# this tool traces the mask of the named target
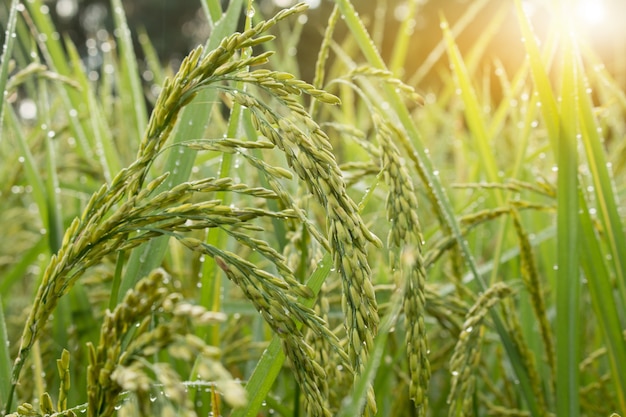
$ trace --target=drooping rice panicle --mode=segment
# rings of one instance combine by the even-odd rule
[[[398,284],[406,287],[403,303],[406,320],[406,336],[405,340],[409,362],[409,371],[411,379],[409,395],[418,409],[418,415],[426,415],[427,405],[427,394],[430,377],[430,366],[427,355],[429,351],[425,325],[425,293],[426,273],[422,253],[423,239],[417,215],[418,203],[414,186],[406,167],[402,164],[400,153],[394,142],[395,136],[401,134],[379,120],[378,127],[378,135],[382,152],[381,168],[385,174],[385,179],[389,187],[387,202],[387,217],[391,224],[387,244],[390,250],[390,269],[400,275]]]
[[[448,398],[450,416],[456,416],[458,412],[462,415],[471,415],[472,405],[476,379],[474,372],[480,361],[480,349],[483,336],[483,322],[490,309],[502,299],[510,295],[512,291],[510,287],[503,283],[496,283],[483,293],[468,312],[452,356],[450,360],[450,371],[452,375],[450,392]]]
[[[338,339],[325,325],[324,321],[312,310],[303,306],[295,295],[309,297],[308,287],[303,287],[299,293],[297,287],[290,286],[286,281],[258,268],[248,261],[231,252],[219,249],[193,238],[179,236],[175,234],[173,236],[190,249],[213,257],[217,264],[231,281],[238,285],[271,327],[281,338],[287,355],[292,361],[296,376],[304,391],[307,408],[310,415],[321,416],[331,415],[327,405],[327,400],[324,396],[325,386],[328,382],[324,370],[315,360],[315,354],[306,342],[297,322],[302,323],[319,337],[323,337],[337,355],[347,372],[352,372],[348,357],[339,343]],[[288,268],[285,264],[283,268]]]
[[[185,415],[195,415],[185,388],[176,372],[166,363],[151,364],[146,360],[161,350],[167,350],[171,356],[189,361],[197,357],[201,358],[201,376],[222,386],[225,400],[235,406],[245,403],[245,395],[242,386],[229,382],[233,379],[216,359],[219,353],[216,348],[207,346],[202,340],[188,333],[188,324],[192,322],[205,325],[223,321],[225,317],[222,313],[211,312],[200,306],[187,303],[181,295],[166,288],[169,278],[163,270],[156,270],[149,276],[139,281],[135,288],[129,291],[113,312],[107,311],[101,330],[98,346],[88,345],[89,359],[87,388],[88,392],[87,416],[110,416],[118,409],[119,397],[123,390],[139,397],[152,395],[155,382],[151,375],[155,376],[167,401],[178,406]],[[155,326],[151,327],[154,312],[163,317]],[[153,402],[139,399],[138,404],[144,408]],[[141,414],[149,416],[150,410],[144,409]]]
[[[360,217],[355,203],[348,197],[342,175],[337,165],[328,137],[297,102],[286,96],[280,98],[282,102],[292,113],[292,117],[281,117],[271,108],[248,95],[234,94],[233,99],[251,110],[253,123],[258,130],[284,152],[289,165],[308,186],[310,191],[326,211],[328,218],[328,238],[333,255],[334,263],[342,278],[344,303],[351,361],[357,374],[363,368],[379,321],[375,297],[371,281],[371,271],[367,260],[366,241],[379,245],[379,241],[366,227]],[[300,89],[305,93],[312,95],[319,100],[335,104],[337,100],[327,93],[319,91],[303,82],[278,77],[266,82],[266,85],[274,82]],[[272,78],[280,74],[270,72],[255,73],[254,78],[258,84],[267,77]],[[375,404],[369,400],[370,411],[375,411]]]
[[[550,374],[552,378],[550,382],[552,390],[556,389],[554,378],[556,371],[555,351],[553,341],[553,334],[548,320],[544,292],[541,282],[530,240],[521,223],[521,219],[517,210],[513,209],[511,214],[516,232],[520,241],[520,253],[521,273],[524,284],[530,295],[532,308],[538,323],[540,332],[544,347],[545,359],[551,371]]]
[[[535,358],[532,352],[526,342],[522,334],[520,321],[516,314],[513,313],[513,308],[508,299],[503,303],[506,314],[505,313],[507,327],[517,348],[520,353],[521,360],[526,368],[532,383],[532,388],[541,411],[541,416],[547,416],[548,412],[541,378],[537,370],[537,366]]]
[[[89,199],[80,218],[76,218],[67,229],[60,249],[51,259],[43,275],[43,279],[23,331],[18,355],[13,366],[11,382],[11,399],[25,360],[45,323],[62,296],[66,294],[84,271],[108,255],[122,249],[129,249],[156,236],[159,232],[149,232],[128,242],[128,236],[132,228],[124,229],[122,225],[132,225],[124,222],[128,212],[134,210],[133,204],[141,203],[146,198],[165,180],[165,174],[142,188],[153,160],[160,152],[173,129],[179,112],[201,89],[222,78],[225,70],[236,71],[253,63],[260,63],[266,61],[266,55],[258,56],[256,61],[240,60],[226,65],[238,50],[266,41],[269,37],[260,35],[284,17],[302,11],[307,5],[301,4],[293,8],[281,11],[272,19],[260,23],[253,28],[241,34],[236,33],[224,39],[218,48],[202,57],[202,48],[197,48],[185,58],[174,78],[166,81],[157,101],[140,146],[136,160],[128,167],[123,169],[115,176],[110,184],[105,184]],[[155,199],[154,204],[175,204],[188,198],[180,187],[175,187],[166,195],[161,195],[161,200]],[[201,182],[194,186],[182,185],[190,192],[206,190]],[[118,208],[116,213],[110,216],[110,211],[125,198],[129,199]],[[111,233],[110,226],[118,226],[118,234]],[[316,90],[311,92],[325,98],[327,94]],[[172,223],[179,226],[187,220]]]

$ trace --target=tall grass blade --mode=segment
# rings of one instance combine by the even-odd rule
[[[40,108],[44,112],[43,121],[44,125],[48,126],[48,130],[44,132],[45,136],[44,141],[46,152],[46,174],[47,180],[45,184],[47,212],[47,222],[48,228],[46,232],[48,236],[49,246],[51,253],[56,253],[61,246],[64,232],[63,219],[60,198],[60,189],[57,164],[58,159],[57,154],[57,143],[53,139],[56,134],[52,129],[50,115],[48,109],[49,105],[47,101],[49,100],[45,81],[39,80],[40,100]]]
[[[613,266],[619,291],[621,308],[626,308],[626,257],[624,253],[626,246],[626,228],[618,210],[617,193],[614,180],[608,168],[608,164],[599,133],[601,129],[596,119],[592,105],[592,99],[587,92],[589,88],[582,74],[578,77],[578,92],[579,90],[577,113],[581,126],[581,135],[593,184],[593,189],[597,208],[610,253],[609,263]]]
[[[112,136],[103,119],[104,112],[101,106],[96,102],[96,95],[85,73],[81,71],[76,71],[74,78],[80,86],[80,100],[85,105],[87,113],[85,124],[93,134],[91,140],[93,149],[95,149],[95,155],[101,167],[104,178],[107,182],[111,182],[115,174],[121,169],[122,165]],[[68,39],[66,42],[66,48],[68,57],[74,68],[81,68],[81,58],[75,45]]]
[[[9,350],[11,345],[8,337],[4,313],[4,307],[2,303],[2,297],[0,294],[0,415],[4,415],[8,397],[11,391],[11,373],[12,365]]]
[[[50,16],[48,6],[43,5],[41,0],[35,0],[24,3],[30,15],[41,40],[38,45],[42,52],[45,64],[53,71],[70,78],[74,76],[60,40]],[[68,117],[73,135],[76,139],[77,146],[76,151],[80,156],[92,161],[96,155],[90,140],[92,135],[87,124],[83,124],[80,119],[78,111],[82,106],[82,99],[79,92],[72,86],[64,85],[59,91],[62,101],[64,110]],[[23,39],[26,44],[32,43],[30,39]]]
[[[389,69],[397,76],[401,76],[409,48],[410,42],[410,38],[413,33],[415,22],[412,18],[404,18],[401,23],[394,44],[392,55],[389,66]],[[409,0],[407,3],[406,16],[414,16],[416,12],[419,2],[418,0]]]
[[[4,105],[6,101],[6,86],[8,78],[9,63],[11,59],[13,49],[16,39],[17,14],[18,10],[19,0],[12,0],[9,12],[9,16],[6,29],[2,55],[0,59],[0,90],[4,94],[0,98],[0,141],[2,141]]]
[[[600,128],[593,112],[592,101],[585,75],[582,71],[582,64],[578,64],[581,71],[577,80],[578,97],[577,104],[577,116],[581,126],[581,136],[592,181],[595,198],[594,205],[598,210],[603,232],[603,240],[607,242],[608,253],[604,253],[586,201],[581,192],[580,207],[581,230],[580,249],[582,264],[589,287],[592,303],[597,314],[607,348],[611,366],[611,375],[616,387],[616,394],[622,413],[626,413],[626,375],[619,365],[626,363],[626,343],[623,337],[623,328],[619,311],[623,312],[626,307],[625,285],[626,271],[626,260],[623,254],[626,245],[625,230],[618,211],[616,190],[613,179],[607,167],[607,161],[599,135]],[[614,291],[613,279],[611,271],[615,271],[618,291]]]
[[[465,106],[465,116],[471,133],[476,142],[478,153],[487,176],[486,180],[495,183],[499,181],[498,170],[495,160],[495,156],[493,152],[493,145],[489,142],[493,139],[488,136],[488,131],[482,111],[483,106],[479,103],[476,93],[472,84],[470,75],[463,62],[461,55],[446,21],[442,19],[442,26],[448,54],[452,66],[452,70],[455,77]],[[502,205],[503,199],[501,190],[496,190],[495,194],[498,205]]]
[[[214,311],[221,311],[221,300],[222,282],[221,280],[222,274],[214,261],[208,260],[203,263],[202,277],[202,281],[211,285],[203,285],[200,298],[202,304]],[[228,126],[226,136],[232,138],[236,138],[241,130],[243,117],[249,117],[249,114],[244,114],[242,107],[239,103],[234,103],[228,122]],[[217,247],[224,247],[227,240],[227,235],[224,230],[219,229],[209,231],[206,241],[210,245]],[[221,156],[221,161],[218,174],[219,178],[225,178],[231,175],[233,155],[226,153]],[[231,202],[232,193],[219,192],[215,197],[223,202],[221,203],[228,206]],[[219,345],[219,329],[215,327],[210,342],[214,345]],[[246,87],[243,82],[237,82],[234,88],[238,91],[246,93]],[[249,13],[246,13],[246,21],[244,30],[250,29],[251,24]],[[251,54],[251,48],[242,51],[242,57],[249,58]],[[249,3],[246,7],[250,8],[253,6]]]
[[[32,188],[32,192],[33,198],[37,206],[44,227],[49,228],[47,199],[45,186],[38,169],[37,164],[33,156],[28,143],[17,116],[12,108],[7,109],[6,117],[8,120],[8,125],[13,131],[17,139],[17,142],[23,162],[26,177]]]
[[[615,394],[622,414],[626,414],[626,375],[623,371],[623,365],[626,361],[626,343],[623,337],[623,327],[620,321],[620,312],[624,312],[616,303],[614,297],[614,285],[611,281],[611,275],[608,269],[605,255],[586,203],[581,194],[580,203],[581,212],[580,217],[580,234],[586,238],[579,240],[582,268],[587,279],[590,297],[593,309],[598,319],[603,338],[606,345],[611,371],[610,375],[615,385]]]
[[[522,9],[520,1],[516,1],[519,19],[530,63],[536,90],[540,97],[543,117],[555,156],[558,171],[557,188],[557,258],[556,291],[557,324],[556,333],[557,377],[556,381],[557,415],[578,416],[580,412],[579,399],[579,372],[578,363],[580,359],[579,344],[580,329],[579,310],[580,285],[577,253],[579,248],[578,240],[579,232],[578,208],[579,204],[578,189],[578,162],[576,136],[577,123],[576,106],[576,63],[573,58],[574,50],[574,40],[569,36],[565,41],[563,68],[562,101],[559,111],[551,85],[529,22]]]
[[[523,41],[528,55],[533,79],[535,86],[535,90],[539,97],[542,116],[548,132],[548,136],[553,149],[557,148],[556,143],[559,133],[559,112],[557,106],[557,102],[545,67],[542,61],[541,55],[529,22],[522,7],[520,0],[515,0],[518,18],[522,31]]]
[[[560,131],[557,141],[557,147],[554,151],[556,155],[558,171],[557,186],[557,248],[556,301],[557,327],[556,331],[557,365],[557,415],[578,416],[580,411],[579,397],[580,323],[580,278],[578,260],[579,222],[577,132],[576,103],[578,99],[576,85],[576,64],[573,58],[573,39],[565,44],[564,68],[562,92]]]
[[[131,110],[133,126],[137,138],[141,138],[147,124],[147,112],[137,63],[138,61],[134,52],[132,37],[126,21],[126,18],[121,0],[111,0],[113,15],[117,32],[122,61],[122,78],[124,85],[129,86],[129,91],[121,95],[122,101],[128,101],[128,106]]]

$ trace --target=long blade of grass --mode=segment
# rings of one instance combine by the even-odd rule
[[[25,3],[26,7],[38,33],[38,44],[46,64],[51,70],[69,78],[74,77],[57,32],[51,19],[48,6],[42,4],[41,0],[34,0]],[[89,124],[83,124],[79,117],[78,109],[82,108],[82,96],[72,86],[64,85],[59,91],[65,112],[68,116],[73,135],[76,139],[77,146],[76,150],[79,155],[89,160],[94,159],[95,152],[90,141],[92,134],[89,130]],[[26,44],[30,43],[31,39],[23,39]]]
[[[101,107],[97,104],[94,91],[85,73],[81,71],[76,71],[74,78],[79,84],[81,88],[81,102],[85,103],[88,117],[84,119],[89,121],[89,128],[93,133],[92,137],[93,147],[99,151],[94,152],[100,164],[105,180],[109,183],[115,174],[121,169],[121,164],[119,156],[115,148],[115,142],[111,136],[110,130],[105,126],[105,122],[102,120],[104,112]],[[68,39],[66,42],[66,49],[69,60],[75,68],[81,68],[81,58],[75,45]]]
[[[551,144],[554,150],[557,148],[556,141],[559,136],[559,112],[557,106],[557,102],[545,67],[543,63],[539,49],[529,22],[524,12],[520,0],[515,0],[518,18],[522,31],[522,39],[526,49],[531,68],[532,77],[535,85],[535,89],[540,98],[541,110]]]
[[[626,362],[626,343],[623,337],[623,328],[620,321],[620,310],[614,300],[614,286],[611,280],[611,275],[608,269],[605,254],[602,250],[600,242],[586,203],[581,194],[580,203],[580,232],[584,239],[579,239],[581,259],[581,265],[587,279],[591,302],[595,313],[598,319],[603,338],[606,344],[611,371],[611,377],[615,384],[615,391],[622,415],[626,413],[626,375],[623,371],[623,366]]]
[[[130,30],[127,24],[126,18],[121,0],[111,0],[113,11],[113,15],[117,32],[122,61],[122,80],[125,85],[129,87],[129,91],[121,95],[122,100],[128,100],[128,105],[132,110],[132,119],[136,137],[141,138],[147,124],[147,112],[137,64],[137,59],[134,52],[133,43]]]
[[[593,182],[597,206],[610,252],[610,262],[614,267],[619,291],[621,307],[626,307],[626,257],[624,253],[626,246],[625,226],[620,216],[616,199],[616,190],[613,179],[609,171],[607,161],[600,138],[600,127],[594,115],[591,98],[584,77],[580,76],[578,80],[579,99],[577,111],[581,127],[582,142],[586,152],[589,168]]]
[[[5,34],[5,42],[4,42],[2,55],[0,59],[0,91],[4,93],[0,99],[0,142],[2,139],[2,134],[3,115],[5,99],[6,85],[8,78],[9,63],[15,42],[16,37],[15,34],[17,22],[17,16],[19,0],[12,0],[10,8],[9,17]]]
[[[428,185],[432,188],[435,198],[434,205],[438,207],[457,242],[475,280],[480,286],[483,291],[487,289],[487,284],[479,273],[467,242],[463,237],[449,200],[437,176],[433,173],[434,169],[412,118],[398,93],[390,86],[385,86],[385,92],[389,100],[390,119],[398,119],[412,141],[410,146],[414,148],[414,152],[408,152],[408,156],[421,167]],[[528,372],[524,367],[519,353],[504,326],[503,321],[495,310],[491,309],[490,314],[519,381],[519,387],[527,403],[532,415],[541,415],[530,382]],[[381,69],[386,69],[384,62],[372,43],[366,30],[349,0],[335,0],[348,26],[364,54],[372,66]]]
[[[555,151],[558,169],[557,188],[557,264],[556,301],[557,327],[556,331],[557,343],[557,414],[575,417],[579,415],[579,363],[580,357],[579,346],[580,328],[579,313],[580,285],[578,259],[579,238],[578,225],[578,161],[576,132],[577,128],[576,111],[577,91],[575,83],[576,70],[571,43],[567,42],[565,51],[562,93],[560,130]]]
[[[409,48],[410,42],[410,38],[414,30],[415,20],[411,18],[402,19],[398,32],[398,34],[395,39],[392,55],[389,66],[389,68],[396,76],[400,76],[403,69]],[[416,12],[419,1],[417,0],[411,0],[407,2],[406,16],[414,16]]]
[[[498,170],[492,148],[491,139],[488,135],[487,127],[482,112],[482,107],[479,102],[472,84],[470,75],[463,62],[461,55],[446,21],[442,19],[442,26],[448,54],[452,66],[452,70],[457,81],[465,107],[465,115],[470,131],[476,142],[479,156],[486,172],[487,180],[494,183],[499,182]],[[497,205],[502,205],[503,198],[501,190],[495,190]]]
[[[38,168],[34,158],[30,150],[29,145],[20,124],[17,116],[12,108],[8,108],[6,115],[8,122],[8,126],[13,129],[16,136],[18,146],[20,150],[27,181],[32,188],[33,199],[37,205],[44,227],[49,228],[47,220],[48,216],[48,209],[46,201],[46,192],[43,179],[42,179]]]
[[[39,80],[40,102],[39,107],[43,114],[43,123],[50,129],[46,131],[44,140],[46,152],[46,172],[47,180],[45,184],[47,212],[47,221],[43,223],[48,224],[47,233],[51,253],[56,253],[61,246],[64,232],[63,219],[61,210],[60,193],[57,164],[57,143],[53,140],[55,133],[51,128],[51,120],[50,118],[47,88],[45,81]]]
[[[603,228],[603,236],[608,245],[608,254],[604,254],[593,225],[590,212],[581,192],[581,236],[586,237],[580,240],[581,259],[589,287],[592,301],[603,332],[603,337],[606,343],[612,371],[611,375],[616,385],[616,393],[622,413],[626,413],[626,375],[619,365],[626,363],[626,344],[623,337],[619,311],[623,311],[626,306],[625,284],[626,270],[626,259],[622,254],[626,245],[623,225],[617,208],[615,187],[607,166],[606,158],[599,135],[599,126],[593,113],[592,100],[584,74],[580,73],[578,77],[577,117],[581,125],[581,137],[586,152],[589,169],[594,186],[595,202]],[[615,291],[609,265],[613,267],[619,291]],[[618,295],[617,303],[614,294]]]
[[[222,273],[213,260],[206,260],[202,269],[202,282],[211,284],[202,286],[200,301],[202,305],[206,306],[214,311],[221,311],[221,299],[222,283],[221,281]],[[244,115],[242,107],[239,103],[235,103],[232,108],[226,133],[227,137],[236,138],[240,132]],[[209,231],[207,238],[207,244],[216,247],[224,247],[227,240],[227,235],[222,229],[218,228],[213,230]],[[221,162],[218,175],[220,179],[231,175],[233,155],[225,152],[221,157]],[[225,205],[229,205],[233,194],[221,192],[216,194],[216,199],[220,200]],[[219,328],[214,325],[210,342],[212,345],[219,346]],[[234,88],[238,91],[245,91],[246,87],[243,82],[237,82]],[[250,29],[251,23],[250,14],[248,11],[244,30]],[[242,57],[250,57],[251,53],[251,49],[242,52]],[[252,8],[250,1],[246,8]]]
[[[4,308],[2,302],[2,298],[0,295],[0,415],[5,415],[5,406],[11,391],[11,373],[12,365],[9,352],[10,345],[10,341],[8,337],[4,314]]]
[[[579,247],[578,242],[578,158],[576,148],[576,128],[577,124],[576,109],[576,85],[575,62],[573,58],[573,40],[567,40],[565,44],[563,84],[562,88],[563,96],[559,113],[551,85],[529,22],[524,13],[520,2],[516,1],[519,19],[532,72],[536,90],[540,97],[543,119],[548,131],[549,138],[556,157],[558,173],[557,185],[558,189],[557,202],[557,253],[556,300],[557,305],[556,352],[557,359],[556,400],[558,415],[579,416],[579,391],[579,307],[580,287],[577,252]]]
[[[445,42],[441,41],[437,45],[429,54],[413,76],[412,75],[408,82],[409,85],[417,85],[422,80],[441,58],[446,51]],[[458,36],[476,17],[489,2],[489,0],[479,0],[471,2],[471,5],[459,20],[455,23],[451,30],[454,37]]]

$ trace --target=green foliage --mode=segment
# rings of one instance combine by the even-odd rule
[[[624,188],[623,132],[624,92],[567,24],[551,24],[541,47],[519,1],[515,2],[527,59],[510,75],[498,61],[484,64],[484,50],[502,23],[501,7],[470,51],[462,53],[455,39],[489,1],[475,2],[451,28],[442,15],[440,43],[414,74],[401,74],[410,53],[411,18],[400,23],[388,67],[382,56],[378,21],[370,34],[350,0],[337,0],[326,24],[311,85],[299,79],[297,61],[290,54],[304,27],[305,3],[262,17],[242,0],[233,0],[225,11],[215,2],[200,2],[213,31],[205,46],[191,51],[174,74],[160,65],[145,34],[138,34],[146,64],[160,85],[146,85],[120,0],[112,0],[116,33],[101,50],[104,68],[97,77],[86,73],[75,45],[56,30],[41,1],[11,2],[0,72],[0,89],[5,92],[0,109],[0,227],[5,237],[0,244],[0,415],[39,416],[265,415],[320,416],[618,415],[626,413],[626,344],[624,338],[626,302],[625,213],[618,203]],[[451,66],[440,74],[438,95],[422,85],[423,98],[407,80],[421,80],[445,52]],[[501,95],[490,92],[490,66],[495,66]],[[18,111],[20,103],[33,103],[38,111],[31,119]],[[234,31],[242,12],[247,16],[242,33]],[[421,2],[409,1],[406,9],[415,13]]]

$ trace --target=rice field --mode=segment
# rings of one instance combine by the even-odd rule
[[[306,2],[268,12],[252,1],[199,1],[211,35],[175,68],[159,59],[152,40],[141,28],[129,26],[122,0],[109,1],[115,30],[100,37],[94,53],[101,65],[91,69],[67,33],[59,33],[43,0],[11,1],[0,14],[5,32],[0,72],[0,270],[0,416],[488,416],[626,416],[626,216],[625,65],[599,54],[567,1],[547,2],[541,23],[526,1],[477,0],[452,20],[440,13],[432,47],[420,63],[412,62],[413,29],[423,4],[418,0],[405,1],[389,50],[383,45],[388,21],[360,14],[350,0],[334,0],[318,44],[297,43],[310,21]],[[520,65],[512,65],[488,48],[507,26],[512,15],[519,34],[505,46],[521,53]],[[468,48],[460,42],[482,13],[486,23]],[[314,68],[300,68],[302,54],[316,56]],[[384,12],[392,6],[380,0],[375,9]]]

